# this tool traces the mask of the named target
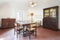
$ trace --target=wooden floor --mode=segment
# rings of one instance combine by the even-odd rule
[[[37,37],[31,36],[31,40],[60,40],[60,31],[54,31],[42,28],[41,26],[39,29],[38,27],[37,33]],[[14,29],[0,29],[0,40],[29,40],[29,37],[23,37],[21,33],[17,39],[16,33],[14,36]]]

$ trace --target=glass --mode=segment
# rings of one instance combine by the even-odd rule
[[[49,10],[45,10],[44,12],[45,12],[44,16],[47,17],[49,16]]]
[[[56,9],[50,9],[50,17],[56,17]]]

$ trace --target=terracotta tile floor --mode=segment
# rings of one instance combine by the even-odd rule
[[[31,40],[60,40],[60,31],[54,31],[42,28],[41,26],[39,29],[38,27],[37,33],[37,37],[31,36]],[[23,37],[21,33],[17,39],[16,34],[14,36],[14,29],[1,29],[0,32],[0,40],[29,40],[29,37]]]

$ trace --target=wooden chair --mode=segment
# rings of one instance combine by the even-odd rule
[[[28,28],[27,29],[29,36],[30,39],[31,37],[32,33],[36,38],[37,34],[37,28],[36,24],[30,24]]]
[[[14,35],[16,32],[18,38],[18,34],[22,33],[20,32],[23,31],[23,28],[21,24],[17,23],[15,25],[14,31]]]

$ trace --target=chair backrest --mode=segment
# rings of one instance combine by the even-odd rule
[[[28,29],[33,28],[36,30],[37,30],[37,26],[36,23],[33,23],[27,26]]]

